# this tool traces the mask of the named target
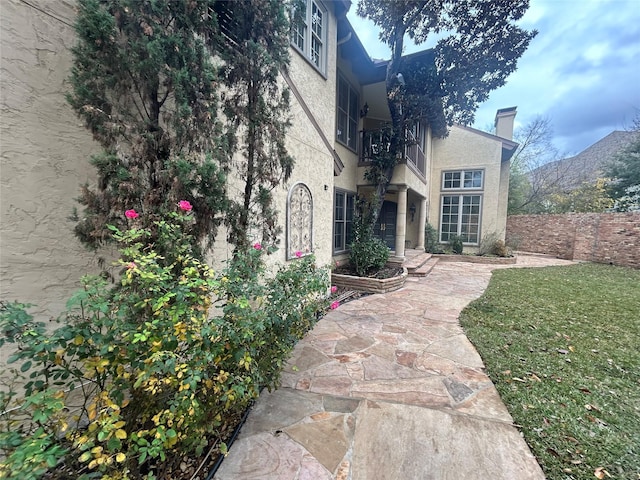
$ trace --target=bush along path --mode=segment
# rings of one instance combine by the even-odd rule
[[[183,478],[183,472],[194,472],[201,458],[213,458],[226,451],[225,440],[262,387],[276,387],[282,365],[297,340],[307,332],[327,308],[328,270],[316,267],[313,256],[300,257],[280,268],[273,276],[267,276],[263,260],[266,248],[259,244],[238,255],[218,274],[195,257],[189,232],[195,221],[190,202],[181,201],[174,212],[153,223],[153,239],[149,228],[140,228],[140,215],[132,208],[124,213],[130,228],[123,231],[111,226],[113,237],[121,247],[121,282],[114,288],[98,277],[82,278],[83,288],[68,301],[68,310],[58,320],[60,327],[49,333],[27,313],[28,305],[13,303],[0,305],[0,346],[13,343],[14,353],[8,358],[0,407],[6,414],[0,417],[0,478],[31,479],[79,478],[130,479]]]

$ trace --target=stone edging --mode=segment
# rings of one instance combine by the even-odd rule
[[[362,291],[372,293],[385,293],[397,290],[403,286],[408,275],[407,269],[403,267],[403,273],[398,276],[385,279],[380,279],[347,275],[332,273],[331,278],[332,285],[353,290]]]
[[[518,261],[516,255],[509,257],[494,257],[474,255],[461,255],[439,254],[433,254],[431,258],[436,258],[440,261],[447,262],[467,262],[471,263],[494,264],[514,264]]]

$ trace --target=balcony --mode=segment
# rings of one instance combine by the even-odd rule
[[[379,129],[377,130],[364,130],[360,132],[361,140],[361,147],[359,160],[361,164],[366,164],[370,162],[374,156],[389,150],[390,142],[388,130]],[[424,142],[422,142],[414,136],[413,132],[407,131],[403,157],[399,163],[405,163],[423,177],[426,177],[426,158],[422,147]]]

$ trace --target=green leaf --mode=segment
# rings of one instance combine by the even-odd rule
[[[20,369],[21,372],[25,372],[31,368],[32,364],[32,362],[30,361],[26,361],[28,362],[23,363]]]

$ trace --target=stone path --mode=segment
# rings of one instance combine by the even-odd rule
[[[512,419],[483,369],[483,362],[458,323],[459,311],[485,291],[493,269],[514,267],[508,266],[439,262],[427,278],[408,278],[405,287],[395,292],[373,295],[352,301],[327,314],[296,347],[282,377],[282,387],[275,392],[262,394],[214,479],[219,480],[417,480],[500,479],[543,480],[544,475],[513,423]],[[567,264],[571,262],[546,257],[520,255],[516,267]]]

